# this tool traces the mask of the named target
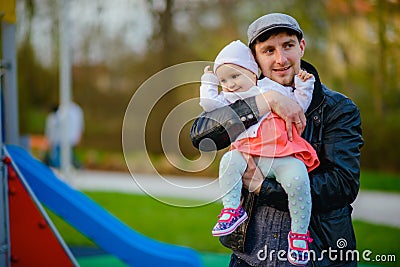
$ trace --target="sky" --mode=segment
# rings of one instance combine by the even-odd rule
[[[118,0],[114,1],[102,0],[69,0],[70,12],[70,35],[73,61],[77,62],[83,57],[90,62],[102,61],[106,55],[105,50],[109,41],[115,39],[119,35],[123,37],[123,42],[133,53],[139,53],[144,50],[147,39],[152,35],[152,18],[150,13],[146,6],[146,0]],[[48,3],[58,3],[62,1],[40,0],[36,0],[37,9],[33,22],[31,39],[39,58],[43,64],[47,65],[51,64],[52,58],[52,44],[51,35],[52,30],[58,30],[53,27],[53,22],[51,13],[54,12]],[[26,15],[24,1],[17,1],[17,42],[21,41],[26,35],[28,27],[28,20]],[[89,44],[84,43],[88,36],[95,36],[96,34],[104,36],[104,42],[93,42]],[[88,49],[80,49],[85,45]]]

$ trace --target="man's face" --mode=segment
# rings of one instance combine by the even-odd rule
[[[285,86],[294,86],[294,76],[300,71],[300,61],[304,53],[305,45],[304,38],[299,42],[295,35],[289,35],[283,32],[272,36],[264,42],[257,42],[255,45],[255,58],[264,76],[269,78]]]

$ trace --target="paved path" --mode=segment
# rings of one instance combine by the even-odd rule
[[[139,174],[135,175],[134,180],[129,173],[117,172],[89,171],[77,171],[68,181],[74,187],[81,190],[94,191],[112,191],[130,193],[143,194],[147,193],[155,197],[175,197],[199,200],[210,202],[219,199],[220,195],[218,187],[218,182],[214,179],[186,177],[175,177],[169,176],[163,177],[159,177],[151,175]],[[374,191],[361,191],[358,196],[354,204],[353,218],[374,223],[398,227],[400,228],[400,194],[376,192]]]
[[[400,194],[379,192],[377,191],[361,191],[358,196],[354,204],[353,217],[354,218],[378,224],[383,224],[398,227],[400,228]]]

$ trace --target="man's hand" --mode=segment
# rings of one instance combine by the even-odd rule
[[[246,159],[247,163],[247,167],[245,171],[242,176],[243,186],[249,190],[249,192],[253,192],[257,194],[258,195],[260,191],[261,187],[262,184],[264,180],[264,176],[261,171],[257,166],[252,156],[249,155],[245,153],[242,153],[243,157]]]
[[[284,120],[285,120],[287,133],[288,134],[289,142],[293,140],[292,130],[293,124],[300,135],[304,131],[306,124],[306,118],[302,109],[296,102],[285,96],[275,91],[271,90],[263,94],[256,96],[256,102],[259,112],[261,116],[267,114],[267,112],[272,111]]]

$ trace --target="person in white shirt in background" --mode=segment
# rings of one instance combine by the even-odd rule
[[[58,106],[53,107],[51,112],[48,116],[46,120],[45,135],[49,143],[49,151],[47,157],[46,155],[45,163],[52,167],[59,168],[61,167],[61,141],[62,135],[61,112]],[[71,148],[71,158],[73,166],[78,169],[82,167],[76,155],[75,148],[80,144],[84,130],[84,118],[83,111],[79,105],[72,101],[68,107],[67,129],[68,127],[68,141]]]

